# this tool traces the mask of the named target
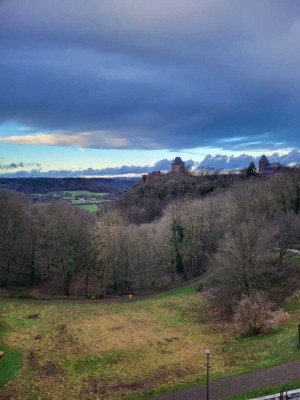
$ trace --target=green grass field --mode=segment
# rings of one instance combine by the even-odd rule
[[[97,204],[79,204],[80,207],[90,212],[97,212],[99,208]]]
[[[291,314],[290,320],[272,333],[254,337],[242,337],[235,332],[233,325],[219,322],[215,317],[204,296],[195,290],[194,284],[139,301],[126,299],[122,301],[94,301],[89,302],[63,301],[1,300],[1,341],[5,354],[0,360],[1,388],[10,380],[5,389],[16,399],[67,399],[71,398],[104,399],[145,399],[162,392],[205,382],[206,364],[204,349],[209,347],[211,351],[211,379],[248,372],[300,358],[300,353],[297,349],[297,328],[300,315],[300,293],[293,296],[287,303],[287,309]]]
[[[96,204],[101,204],[103,200],[84,200],[77,199],[73,199],[72,198],[71,203],[75,205],[80,205],[89,203],[91,201],[91,203]]]
[[[97,193],[82,190],[82,191],[78,190],[80,191],[66,191],[62,192],[64,200],[69,200],[72,204],[77,205],[86,210],[90,212],[97,212],[102,203],[108,201],[108,200],[104,198],[108,193],[102,192],[95,192]],[[76,197],[79,197],[81,196],[84,197],[79,199]]]
[[[4,355],[0,362],[0,388],[3,388],[5,385],[7,383],[13,379],[16,378],[21,369],[22,365],[22,357],[21,352],[9,347],[0,341],[0,347],[1,351],[4,351]]]

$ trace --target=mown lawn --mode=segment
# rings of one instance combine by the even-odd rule
[[[13,372],[0,382],[1,387],[19,371],[17,377],[7,384],[5,389],[17,399],[106,399],[137,399],[148,398],[151,394],[204,382],[206,370],[204,350],[209,347],[211,351],[211,374],[213,379],[230,375],[234,375],[300,358],[300,353],[297,349],[297,328],[300,315],[300,300],[296,295],[288,302],[287,307],[292,316],[289,321],[273,333],[253,338],[240,336],[234,332],[233,325],[218,322],[211,311],[204,296],[196,292],[194,287],[185,287],[141,301],[105,302],[6,300],[0,302],[2,325],[1,340],[4,345],[5,355],[0,360],[0,372],[5,370],[5,363],[12,366]],[[23,354],[23,368],[19,372],[21,358]]]

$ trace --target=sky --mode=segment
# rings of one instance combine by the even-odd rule
[[[300,138],[299,130],[300,122],[300,2],[292,0],[71,0],[0,0],[0,175],[40,175],[49,172],[70,176],[94,170],[94,174],[134,167],[142,171],[179,156],[200,165],[204,162],[213,168],[219,165],[237,165],[265,154],[295,163],[299,162]]]

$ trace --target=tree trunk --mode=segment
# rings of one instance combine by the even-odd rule
[[[32,248],[31,260],[30,271],[30,278],[31,284],[32,286],[35,282],[36,274],[36,268],[35,251],[35,244],[36,238],[33,239]]]
[[[88,297],[88,292],[89,276],[89,272],[90,270],[89,263],[86,269],[85,282],[85,297]]]
[[[7,263],[6,276],[6,278],[4,283],[4,287],[6,287],[7,289],[9,281],[10,269],[10,262],[8,259]]]

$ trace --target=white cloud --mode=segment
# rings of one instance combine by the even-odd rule
[[[92,131],[90,132],[80,132],[68,134],[69,133],[40,133],[32,135],[7,136],[0,138],[0,143],[11,143],[25,145],[39,145],[62,146],[71,146],[78,147],[82,149],[87,148],[127,148],[130,144],[127,139],[118,135],[118,134],[106,131]]]

